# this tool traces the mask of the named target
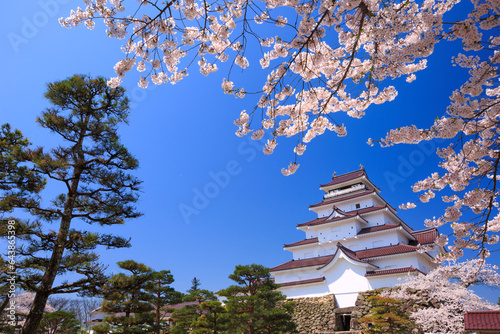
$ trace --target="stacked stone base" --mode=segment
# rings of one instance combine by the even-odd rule
[[[336,308],[335,295],[330,295],[319,297],[288,299],[288,301],[293,301],[295,304],[293,317],[293,321],[297,324],[297,329],[300,334],[327,334],[334,333],[335,327],[335,310]]]

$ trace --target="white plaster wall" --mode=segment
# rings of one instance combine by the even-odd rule
[[[299,269],[282,271],[272,272],[272,274],[275,278],[275,283],[280,283],[310,279],[315,278],[322,277],[321,273],[315,269],[318,267],[316,266],[312,267],[309,267],[309,270],[305,269]]]
[[[386,216],[387,212],[383,211],[367,215],[362,216],[366,221],[367,219],[368,223],[365,227],[368,227],[382,225],[386,224],[391,223],[391,220],[387,217]]]
[[[327,288],[326,284],[317,284],[319,285],[313,284],[315,285],[300,285],[292,287],[283,287],[278,289],[288,298],[311,297],[317,297],[326,295],[330,293]]]
[[[397,230],[391,230],[383,233],[379,233],[371,235],[361,235],[356,238],[352,238],[341,243],[345,246],[350,249],[355,251],[368,249],[381,247],[386,246],[395,245],[400,242],[399,234]]]
[[[319,252],[318,246],[316,245],[312,245],[308,246],[304,246],[293,250],[293,258],[294,260],[298,260],[318,256]],[[306,256],[307,253],[310,256]]]
[[[348,212],[356,210],[356,204],[360,204],[360,209],[377,205],[381,205],[383,202],[377,198],[377,195],[371,195],[371,196],[360,198],[355,198],[347,201],[343,201],[339,203],[334,203],[339,209],[343,211]],[[318,214],[318,217],[324,217],[330,215],[333,211],[331,207],[332,205],[327,206],[329,207],[321,208],[319,207],[311,209]]]
[[[336,245],[339,241],[346,247],[354,251],[396,245],[400,243],[408,244],[406,239],[399,230],[392,230],[365,236],[361,235],[356,238],[351,234],[354,229],[350,229],[349,226],[354,227],[355,224],[351,223],[343,227],[346,229],[337,231],[339,237],[334,238],[331,234],[329,235],[333,238],[327,242],[328,238],[324,238],[321,234],[319,239],[322,244],[313,244],[309,246],[305,246],[292,250],[294,260],[327,255],[334,254],[336,250]],[[326,229],[324,229],[325,234],[330,232]],[[343,236],[347,236],[345,240]]]
[[[352,220],[341,223],[332,225],[326,225],[323,227],[317,229],[318,233],[318,237],[320,242],[334,241],[342,240],[344,238],[352,238],[357,234],[355,221]]]
[[[428,272],[437,267],[437,264],[433,262],[432,261],[432,260],[427,257],[425,257],[422,255],[418,257],[419,267],[420,270],[427,274]]]
[[[408,237],[407,237],[402,233],[398,233],[398,243],[407,244],[408,244],[409,240]]]
[[[354,265],[341,257],[337,261],[333,266],[326,271],[323,272],[330,291],[340,293],[348,293],[368,290],[369,286],[367,280],[364,276],[366,272],[366,267]]]
[[[402,280],[399,279],[407,276],[407,273],[405,273],[400,275],[380,276],[368,277],[369,284],[371,289],[376,289],[384,287],[393,287],[397,285],[402,283]]]
[[[324,208],[320,209],[314,209],[314,211],[318,214],[318,218],[329,216],[332,212],[333,210],[330,205],[329,207]]]
[[[370,197],[357,198],[344,202],[336,206],[341,210],[346,212],[358,210],[363,208],[370,207],[376,205],[376,203],[373,196],[368,196]],[[360,209],[356,208],[356,204],[360,204]]]
[[[412,253],[407,255],[402,255],[390,256],[372,260],[369,261],[380,268],[378,269],[386,269],[406,267],[412,266],[416,268],[420,269],[420,264],[418,258],[417,258],[419,254],[415,253]]]
[[[348,307],[355,306],[355,303],[357,299],[358,293],[359,292],[354,292],[356,293],[339,293],[335,294],[335,298],[337,303],[337,307],[343,308],[344,307]]]

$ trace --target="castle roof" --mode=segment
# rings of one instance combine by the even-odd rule
[[[271,272],[276,271],[296,269],[315,266],[322,266],[328,264],[334,257],[334,255],[328,255],[326,256],[321,256],[304,259],[298,260],[292,260],[277,266],[269,269]]]
[[[415,246],[403,244],[399,243],[400,244],[394,245],[362,250],[356,252],[356,256],[361,259],[366,259],[379,257],[384,256],[395,255],[413,252],[417,252],[417,247]]]
[[[420,270],[412,266],[407,267],[386,269],[379,270],[369,271],[365,274],[365,277],[379,276],[396,274],[414,272],[419,272],[423,274]]]
[[[368,227],[361,229],[358,233],[358,235],[370,233],[379,231],[391,229],[396,228],[401,226],[401,224],[399,223],[397,224],[387,224],[375,226]]]
[[[320,186],[320,188],[326,187],[339,184],[353,180],[359,178],[363,176],[366,176],[366,173],[364,169],[360,169],[360,170],[355,171],[344,174],[338,176],[334,176],[331,181],[327,183]]]
[[[314,219],[305,223],[297,224],[297,227],[310,226],[314,226],[343,220],[355,217],[359,215],[380,210],[387,208],[387,204],[382,206],[374,206],[347,212],[344,212],[337,208],[334,208],[334,212],[340,212],[343,216],[336,216],[332,218],[329,216]]]
[[[464,318],[465,326],[465,330],[500,330],[500,311],[496,311],[470,311],[464,314]]]
[[[284,247],[292,247],[304,245],[310,244],[318,242],[318,237],[314,237],[316,238],[305,239],[294,243],[289,244],[285,244]]]
[[[371,190],[365,190],[361,192],[358,193],[345,196],[341,196],[336,198],[327,200],[322,200],[324,201],[308,206],[311,208],[313,208],[325,205],[332,204],[339,202],[356,198],[371,194],[375,192],[374,188]]]
[[[385,256],[396,255],[414,252],[417,252],[417,247],[412,245],[400,244],[356,251],[352,251],[339,243],[337,245],[338,248],[334,255],[321,256],[297,260],[292,260],[277,266],[270,269],[271,272],[276,271],[296,269],[315,266],[324,266],[331,262],[335,257],[340,248],[347,256],[356,261],[368,263],[369,259]]]
[[[427,229],[418,231],[415,231],[411,233],[413,237],[417,240],[418,244],[424,245],[429,244],[433,244],[438,237],[439,235],[438,230],[435,228],[431,228]]]
[[[303,280],[293,281],[282,283],[280,283],[281,287],[293,286],[300,285],[311,284],[316,283],[320,283],[325,281],[325,277],[320,277],[316,278],[308,279]]]

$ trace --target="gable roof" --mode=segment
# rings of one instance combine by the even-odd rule
[[[464,316],[465,330],[500,330],[500,311],[498,310],[496,311],[471,311],[467,312]]]

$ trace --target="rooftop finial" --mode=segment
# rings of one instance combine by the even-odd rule
[[[332,176],[332,180],[335,178],[336,172],[334,172]]]
[[[360,163],[359,165],[361,170],[364,170],[364,166]]]

